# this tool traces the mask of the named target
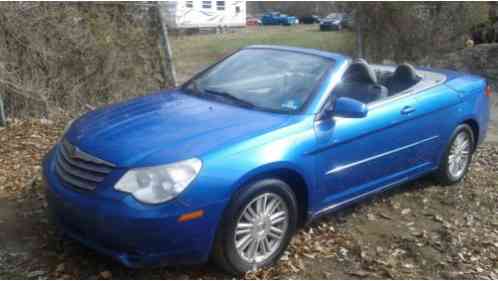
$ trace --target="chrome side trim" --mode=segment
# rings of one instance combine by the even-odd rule
[[[408,180],[410,178],[406,177],[405,177],[401,179],[386,185],[380,187],[365,193],[360,194],[356,196],[345,200],[335,204],[333,204],[320,210],[313,215],[315,217],[332,210],[343,205],[369,195],[380,191],[400,184]]]
[[[392,154],[415,146],[425,142],[433,140],[438,138],[440,136],[433,136],[428,138],[427,138],[405,146],[376,155],[354,162],[344,165],[338,166],[326,172],[325,175],[329,175],[352,167],[361,164],[365,163],[369,161],[373,160]]]

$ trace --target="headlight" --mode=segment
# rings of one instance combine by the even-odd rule
[[[130,193],[139,201],[144,203],[153,204],[163,203],[176,197],[193,181],[201,169],[202,163],[199,159],[194,158],[188,160],[177,162],[172,164],[143,168],[133,169],[127,172],[115,185],[115,189],[124,192]]]

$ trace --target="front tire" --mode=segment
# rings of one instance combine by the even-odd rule
[[[471,161],[475,146],[475,138],[472,129],[466,124],[460,124],[454,131],[440,163],[440,165],[435,175],[437,180],[444,185],[450,185],[461,181],[467,172]]]
[[[229,205],[222,219],[215,241],[213,252],[214,261],[229,273],[240,274],[254,269],[271,265],[277,261],[286,249],[296,229],[297,223],[297,203],[292,189],[284,182],[278,179],[265,179],[254,183],[242,188]]]

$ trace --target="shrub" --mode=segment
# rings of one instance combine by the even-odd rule
[[[74,112],[82,111],[86,105],[98,105],[142,94],[160,87],[164,82],[160,72],[157,30],[157,25],[147,17],[147,10],[140,6],[129,4],[53,3],[12,2],[0,4],[0,95],[3,94],[7,113],[11,116],[36,115],[50,115],[62,110]]]
[[[385,59],[393,60],[397,62],[407,61],[416,61],[424,58],[437,56],[442,53],[456,50],[464,46],[465,37],[468,37],[472,26],[487,20],[489,5],[484,2],[463,2],[443,3],[439,2],[429,3],[412,2],[408,3],[392,2],[372,2],[374,3],[351,4],[357,13],[357,20],[362,26],[364,37],[366,56],[369,60],[379,62]]]

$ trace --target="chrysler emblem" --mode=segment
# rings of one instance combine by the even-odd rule
[[[89,159],[92,158],[86,155],[77,147],[73,145],[73,146],[70,147],[69,156],[74,159],[78,159],[86,161],[92,161],[99,162],[94,160],[96,159]]]
[[[82,154],[80,150],[75,146],[69,143],[69,142],[65,142],[67,143],[66,147],[66,151],[69,157],[73,159],[79,159],[84,160],[86,159],[82,158]]]
[[[79,158],[79,149],[77,147],[73,146],[71,146],[69,153],[71,158]]]

